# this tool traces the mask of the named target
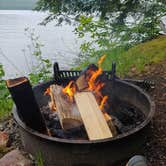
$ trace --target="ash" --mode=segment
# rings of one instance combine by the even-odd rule
[[[45,120],[47,128],[48,128],[51,134],[51,136],[60,138],[69,139],[75,139],[79,140],[81,139],[88,140],[88,137],[85,130],[84,126],[82,125],[78,127],[66,130],[63,130],[60,124],[60,123],[57,113],[50,110],[49,106],[47,105],[48,106],[43,106],[41,109],[42,114]]]
[[[145,115],[137,108],[136,107],[129,104],[128,103],[117,100],[115,100],[110,112],[108,112],[111,116],[113,120],[113,122],[118,132],[118,135],[121,134],[128,132],[133,129],[135,128],[142,123],[145,119]],[[83,125],[78,127],[67,130],[63,130],[61,127],[59,119],[57,113],[50,110],[49,106],[47,105],[48,106],[43,106],[41,109],[42,114],[45,120],[47,128],[48,128],[51,134],[51,136],[59,138],[69,139],[84,140],[88,140],[88,137],[85,129]]]
[[[114,117],[113,120],[115,119],[114,124],[119,132],[119,134],[125,133],[128,132],[133,129],[137,127],[145,120],[145,116],[143,112],[136,107],[126,102],[115,99],[112,106],[110,113],[111,116]]]

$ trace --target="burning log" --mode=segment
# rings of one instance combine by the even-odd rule
[[[60,119],[61,127],[66,130],[73,128],[76,128],[82,125],[83,124],[81,116],[79,112],[75,103],[70,100],[70,102],[63,93],[63,89],[61,86],[57,85],[51,85],[50,88],[49,93],[50,91],[51,101],[52,99],[54,104],[55,103],[56,110],[59,118]],[[111,131],[114,137],[117,133],[116,129],[115,127],[110,116],[106,113],[104,113],[104,116]],[[99,110],[101,109],[100,107]]]
[[[95,140],[108,138],[113,136],[101,111],[100,110],[100,109],[92,92],[79,92],[74,95],[74,96],[78,109],[80,113],[85,127],[89,138],[91,140]]]
[[[86,90],[87,89],[89,85],[88,84],[88,76],[89,78],[93,71],[94,72],[98,70],[98,67],[96,65],[92,64],[90,65],[82,71],[80,75],[77,79],[76,82],[77,88],[79,91]]]
[[[114,136],[117,135],[117,131],[112,120],[111,116],[109,116],[106,112],[107,108],[109,110],[110,108],[108,104],[106,104],[106,100],[110,102],[111,90],[110,92],[111,86],[110,82],[107,78],[102,72],[102,71],[100,67],[101,62],[102,64],[103,56],[99,62],[98,61],[99,67],[93,64],[90,65],[82,71],[80,75],[76,81],[76,83],[78,91],[84,91],[88,90],[93,91],[94,94],[96,99],[100,104],[99,106],[103,113],[105,118],[106,119],[111,131]],[[102,95],[104,94],[108,96],[106,96]]]
[[[31,86],[29,80],[25,77],[19,77],[21,78],[11,79],[6,81],[7,86],[16,105],[20,118],[24,121],[26,125],[33,129],[45,134],[49,133],[48,132],[46,127],[45,122],[40,111],[39,107],[37,103]]]
[[[110,82],[105,75],[104,73],[103,75],[102,69],[93,64],[90,64],[89,66],[82,71],[80,75],[77,79],[75,83],[77,88],[77,91],[81,92],[82,91],[93,91],[96,99],[98,102],[99,103],[101,102],[103,97],[107,94],[108,94],[109,97],[110,89],[108,90],[108,86],[110,88]],[[103,95],[104,93],[105,95]]]
[[[55,85],[51,85],[50,88],[50,93],[55,97],[53,97],[55,101],[56,107],[56,109],[58,116],[59,117],[62,128],[66,130],[69,129],[73,128],[78,127],[82,124],[82,120],[80,115],[75,104],[73,102],[69,101],[67,100],[69,100],[63,93],[63,88],[61,86]]]

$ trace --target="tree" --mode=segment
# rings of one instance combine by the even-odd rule
[[[36,9],[39,10],[49,10],[50,12],[49,16],[43,21],[44,25],[54,19],[57,20],[57,23],[60,24],[64,21],[68,23],[77,22],[78,24],[75,31],[80,37],[84,37],[85,33],[90,34],[92,40],[85,43],[81,45],[81,49],[85,52],[89,50],[88,54],[93,56],[95,51],[93,47],[96,43],[99,49],[105,49],[119,45],[124,45],[128,47],[132,46],[134,44],[148,40],[153,38],[158,35],[160,29],[158,25],[160,17],[166,14],[166,1],[162,0],[100,0],[39,0]]]
[[[166,1],[162,0],[110,0],[38,0],[36,10],[47,11],[48,9],[51,14],[47,17],[46,22],[51,21],[51,20],[57,18],[59,15],[60,21],[60,22],[71,18],[68,16],[74,16],[73,18],[77,19],[81,14],[99,16],[101,19],[110,20],[110,18],[114,17],[114,21],[119,24],[123,24],[125,23],[125,19],[130,15],[131,15],[138,19],[144,15],[145,17],[150,15],[154,15],[162,10],[164,11],[166,3]]]

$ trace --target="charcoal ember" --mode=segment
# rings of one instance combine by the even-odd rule
[[[111,114],[112,121],[114,125],[116,128],[116,129],[119,134],[122,133],[123,133],[123,125],[120,120],[116,117],[112,115]]]
[[[61,125],[57,114],[55,113],[51,113],[49,116],[49,121],[47,121],[47,124],[49,128],[52,128],[61,129]]]
[[[112,100],[111,97],[111,95],[109,95],[108,103],[110,103],[105,106],[105,111],[109,114],[111,115],[113,124],[115,125],[118,135],[129,131],[136,127],[144,121],[145,117],[145,116],[139,109],[128,103],[123,101],[121,101],[116,98]],[[84,128],[84,126],[73,128],[69,130],[63,130],[61,127],[61,126],[57,113],[50,110],[49,106],[48,105],[42,107],[41,110],[42,113],[46,122],[47,127],[53,137],[68,139],[88,139],[87,134]],[[106,89],[102,89],[102,93],[103,91],[106,92],[104,93],[111,94],[110,89],[105,88]],[[107,78],[104,75],[103,78],[100,79],[102,80]],[[108,80],[107,85],[108,83],[111,89],[111,87],[113,85],[110,85]],[[106,106],[109,105],[109,107]]]
[[[43,106],[41,109],[42,114],[46,122],[46,125],[49,130],[51,134],[51,136],[60,138],[69,139],[88,139],[85,129],[83,125],[81,126],[66,130],[63,130],[60,123],[57,113],[50,110],[49,106]]]
[[[50,119],[50,115],[52,112],[49,107],[48,104],[47,106],[43,106],[41,109],[41,112],[45,120],[49,120]]]
[[[49,106],[43,106],[41,109],[42,114],[46,122],[46,123],[47,128],[51,129],[49,128],[61,129],[61,127],[59,119],[57,113],[50,110]]]
[[[50,130],[51,135],[55,137],[67,139],[88,139],[84,126],[82,124],[82,126],[66,130],[58,129],[53,128],[51,129]]]
[[[116,127],[118,132],[120,133],[124,133],[129,131],[136,127],[144,121],[145,117],[145,116],[142,111],[139,110],[139,109],[132,105],[126,102],[118,100],[119,99],[114,99],[112,104],[111,107],[111,111],[109,113],[113,118],[113,122]]]
[[[124,125],[138,124],[141,123],[143,118],[142,119],[142,114],[138,110],[137,108],[133,108],[131,107],[127,108],[123,107],[123,111],[121,111],[121,120]]]
[[[111,114],[112,121],[114,125],[115,126],[118,133],[119,134],[121,134],[129,131],[135,127],[135,124],[130,125],[128,124],[126,125],[121,122],[118,118],[112,115]]]
[[[51,128],[53,129],[50,129],[51,136],[61,138],[67,139],[68,137],[66,133],[61,129]]]
[[[59,119],[53,119],[53,120],[46,123],[48,128],[61,129],[61,125]]]
[[[80,75],[85,74],[86,72],[86,75],[88,71],[94,71],[98,70],[98,68],[95,64],[91,64],[89,65],[81,71]]]

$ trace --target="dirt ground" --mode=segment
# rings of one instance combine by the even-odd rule
[[[158,64],[148,65],[145,67],[145,71],[138,74],[134,73],[130,73],[130,77],[135,79],[148,79],[146,80],[154,81],[155,85],[155,88],[149,92],[148,92],[153,100],[154,100],[156,107],[156,112],[151,124],[151,129],[152,135],[148,137],[148,139],[147,143],[145,147],[145,156],[147,157],[150,166],[166,166],[166,59]]]

